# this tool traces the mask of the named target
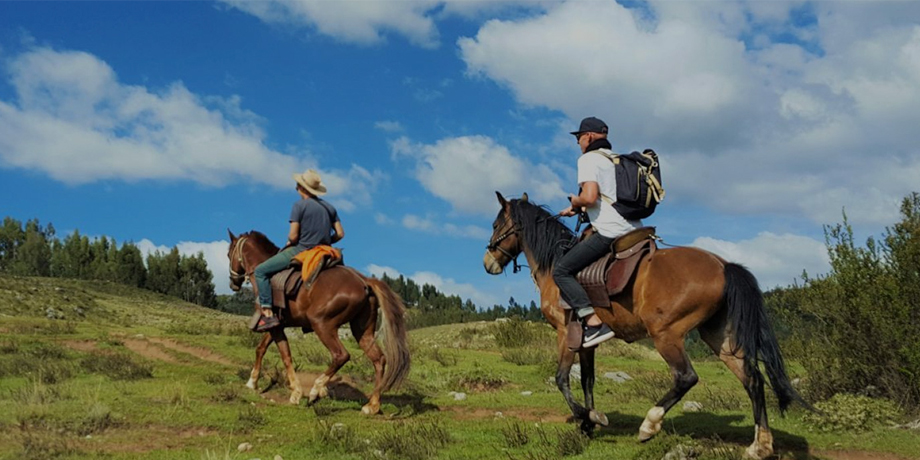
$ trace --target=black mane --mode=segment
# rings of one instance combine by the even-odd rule
[[[279,248],[265,235],[258,231],[252,230],[244,235],[251,239],[258,247],[263,248],[267,253],[271,254],[275,254],[279,252]]]
[[[566,247],[574,239],[574,232],[563,223],[544,206],[540,206],[518,199],[509,200],[512,221],[519,227],[524,243],[531,253],[537,266],[532,269],[542,274],[549,273],[557,259],[562,256]]]

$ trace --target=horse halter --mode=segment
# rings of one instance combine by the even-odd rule
[[[520,254],[519,251],[517,255],[513,255],[508,251],[499,245],[502,241],[511,236],[518,233],[520,229],[516,225],[512,225],[510,229],[498,237],[491,241],[489,243],[486,247],[489,251],[497,250],[508,258],[513,264],[513,273],[518,273],[521,269],[522,266],[518,263],[517,259]],[[510,217],[507,217],[503,223],[507,223]]]
[[[230,257],[231,261],[232,262],[234,257],[235,256],[240,264],[245,270],[242,248],[248,236],[243,236],[237,240]],[[241,286],[249,272],[239,273],[233,270],[233,265],[232,263],[229,269],[230,275],[230,280],[235,284]]]

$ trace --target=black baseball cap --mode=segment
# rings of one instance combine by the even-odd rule
[[[595,117],[589,117],[583,119],[580,124],[578,131],[572,132],[570,133],[577,136],[582,133],[589,132],[608,134],[608,126],[601,120]]]

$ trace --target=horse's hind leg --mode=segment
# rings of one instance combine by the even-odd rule
[[[380,395],[383,384],[383,375],[385,364],[385,358],[375,339],[376,319],[377,314],[376,305],[356,317],[350,323],[352,332],[362,349],[370,360],[374,367],[375,373],[375,382],[373,390],[366,405],[362,407],[362,413],[369,415],[374,415],[380,412]]]
[[[299,403],[303,395],[303,391],[293,366],[292,360],[292,356],[289,343],[283,328],[277,327],[270,331],[271,337],[276,343],[284,363],[288,379],[289,387],[292,391],[290,398],[290,402],[295,405]]]
[[[752,403],[755,426],[754,440],[745,453],[748,458],[762,459],[773,455],[773,437],[768,425],[764,389],[764,380],[762,374],[756,369],[749,375],[745,371],[743,355],[740,350],[734,355],[731,350],[731,334],[723,319],[714,318],[710,322],[699,328],[701,337],[714,352],[739,379],[747,392]]]
[[[308,402],[312,404],[320,398],[328,396],[327,384],[339,369],[347,363],[350,358],[349,354],[341,342],[338,336],[338,328],[335,324],[329,323],[316,324],[314,331],[317,336],[330,352],[332,359],[331,363],[324,373],[315,380],[309,394]]]
[[[646,441],[650,439],[660,431],[665,413],[675,404],[697,383],[698,377],[694,370],[684,349],[684,336],[664,333],[654,337],[655,347],[670,367],[673,378],[673,385],[670,391],[649,410],[640,428],[638,437],[640,441]]]
[[[255,362],[250,374],[250,377],[246,384],[247,387],[253,390],[258,390],[258,381],[260,376],[263,358],[268,348],[273,340],[269,332],[264,333],[262,338],[256,349],[256,357]]]

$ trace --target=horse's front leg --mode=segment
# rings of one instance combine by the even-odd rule
[[[288,379],[289,387],[292,391],[290,398],[290,402],[295,405],[300,403],[303,393],[299,380],[296,375],[292,362],[290,346],[283,328],[278,326],[270,331],[272,339],[276,342],[283,361]]]
[[[580,349],[579,354],[581,366],[581,382],[584,395],[586,408],[589,412],[589,418],[591,422],[604,426],[608,426],[608,419],[604,413],[595,410],[593,393],[595,381],[595,354],[596,348]]]
[[[564,329],[559,335],[558,347],[559,349],[559,359],[555,379],[557,386],[562,393],[573,414],[574,419],[580,422],[582,431],[588,434],[593,431],[594,423],[590,421],[588,410],[576,402],[572,394],[570,386],[570,374],[573,363],[574,363],[575,353],[569,350],[565,343]]]
[[[264,333],[262,338],[256,349],[256,357],[255,362],[250,374],[250,377],[246,384],[247,387],[253,390],[258,390],[258,383],[260,376],[263,358],[268,348],[273,340],[269,332]]]

